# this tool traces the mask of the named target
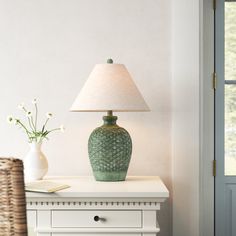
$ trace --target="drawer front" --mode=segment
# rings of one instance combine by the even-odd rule
[[[37,234],[34,231],[34,230],[36,227],[36,211],[34,210],[27,210],[27,218],[28,234],[30,236],[34,236]]]
[[[66,211],[60,210],[52,210],[52,227],[57,228],[62,227],[66,228],[77,227],[129,227],[138,228],[142,226],[142,215],[141,211],[118,211],[120,210],[114,211],[92,211],[86,210],[88,211],[64,210]]]

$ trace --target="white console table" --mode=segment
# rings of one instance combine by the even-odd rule
[[[52,194],[44,193],[37,193],[27,192],[26,196],[27,202],[27,206],[28,226],[32,228],[36,231],[38,236],[67,236],[71,235],[76,236],[113,236],[142,236],[156,236],[160,230],[156,216],[157,210],[160,210],[160,204],[166,200],[169,196],[169,192],[159,177],[128,177],[126,181],[122,182],[97,182],[91,177],[49,177],[45,179],[70,185],[72,187]]]

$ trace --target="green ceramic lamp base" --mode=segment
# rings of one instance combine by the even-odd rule
[[[107,116],[103,116],[104,124],[100,127],[96,128],[89,137],[88,148],[89,155],[90,161],[93,171],[94,176],[97,181],[123,181],[125,180],[129,165],[132,151],[132,142],[129,133],[123,128],[119,127],[116,123],[117,117],[112,115],[112,112],[110,111]]]
[[[104,181],[108,182],[119,181],[125,181],[126,177],[127,171],[123,171],[115,172],[116,171],[111,172],[95,171],[93,173],[96,180],[97,181]]]

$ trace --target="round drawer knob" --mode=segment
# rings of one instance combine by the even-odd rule
[[[94,215],[94,221],[98,222],[100,219],[100,217],[96,215],[95,217]]]

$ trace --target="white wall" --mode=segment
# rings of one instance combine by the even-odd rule
[[[199,7],[200,1],[192,0],[180,0],[176,1],[172,1],[172,161],[173,195],[173,236],[199,236],[199,157],[200,153],[199,150],[200,146],[199,141],[199,127],[200,111],[199,107],[200,77],[200,28],[199,24],[200,18],[200,9]]]
[[[39,101],[39,107],[43,120],[45,112],[50,111],[54,114],[54,119],[50,122],[51,127],[64,123],[67,131],[63,134],[53,134],[50,139],[44,143],[43,149],[49,161],[49,175],[92,175],[87,153],[87,140],[92,130],[101,124],[102,113],[70,113],[69,109],[76,96],[95,64],[105,62],[108,57],[112,57],[115,62],[124,63],[129,70],[151,109],[151,113],[125,113],[119,114],[119,124],[127,128],[133,139],[133,155],[128,175],[160,175],[171,190],[171,116],[170,65],[170,45],[171,21],[170,0],[101,0],[97,1],[91,0],[0,0],[0,145],[1,155],[8,156],[24,157],[28,150],[27,141],[25,135],[15,127],[11,127],[5,122],[7,114],[12,114],[21,117],[21,113],[16,108],[18,104],[23,101],[30,107],[30,101],[36,97]],[[170,235],[171,229],[171,221],[168,203],[162,211],[163,216],[159,218],[162,229],[161,235]],[[188,104],[184,104],[189,111],[176,113],[176,121],[182,122],[181,116],[189,115],[192,122],[195,118],[191,106],[196,102],[189,98]],[[184,77],[180,86],[192,75],[192,71]],[[183,135],[187,135],[186,123],[182,125],[184,129]],[[188,58],[191,64],[195,62],[192,58]],[[190,128],[194,128],[195,133],[195,125],[190,124]],[[195,92],[193,87],[188,93]],[[178,87],[178,93],[183,89]],[[194,142],[190,136],[189,142]],[[190,85],[195,86],[194,80]],[[197,53],[195,48],[192,53]],[[177,95],[173,88],[174,96]],[[177,37],[179,41],[181,36]]]

